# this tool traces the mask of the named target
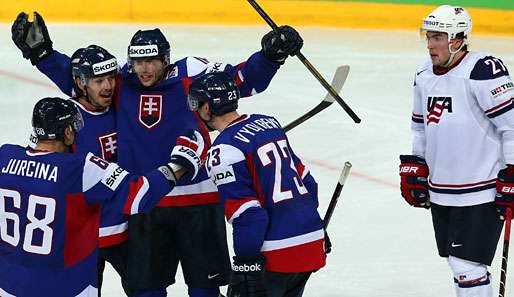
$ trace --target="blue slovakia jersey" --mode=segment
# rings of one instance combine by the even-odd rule
[[[17,296],[24,297],[47,296],[67,297],[74,296],[95,296],[97,284],[97,256],[100,208],[100,204],[110,201],[119,213],[133,214],[150,211],[163,195],[171,190],[171,185],[157,169],[144,176],[133,176],[117,165],[106,161],[92,154],[70,153],[54,153],[27,149],[20,146],[5,144],[0,149],[0,296]]]
[[[206,59],[195,57],[188,57],[177,61],[169,66],[166,71],[165,79],[155,86],[147,88],[142,85],[134,73],[129,73],[127,65],[123,67],[120,76],[117,81],[117,99],[115,103],[117,110],[118,163],[129,171],[140,174],[168,161],[170,152],[175,145],[176,138],[181,135],[188,134],[194,129],[202,132],[208,145],[210,144],[209,137],[204,125],[189,108],[187,102],[187,93],[192,80],[206,72],[225,71],[233,77],[240,90],[243,97],[254,95],[266,89],[280,65],[266,59],[260,51],[250,56],[248,60],[237,65],[210,62]],[[219,196],[215,187],[203,168],[194,180],[186,182],[178,182],[177,186],[160,201],[159,206],[180,206],[202,204],[219,203]],[[66,94],[71,94],[72,84],[68,57],[55,51],[36,66],[58,85]]]
[[[109,108],[104,111],[97,112],[88,110],[84,105],[72,98],[72,100],[79,109],[84,121],[84,126],[77,135],[74,148],[77,153],[86,153],[90,152],[110,162],[117,162],[117,134],[115,128],[116,123],[115,112],[113,108]],[[125,242],[128,236],[127,228],[128,226],[127,218],[117,210],[115,206],[109,205],[113,202],[107,202],[101,207],[101,212],[99,236],[99,243],[100,247],[106,247]]]
[[[296,272],[317,270],[325,265],[325,257],[323,244],[324,236],[322,221],[318,213],[317,184],[299,158],[295,155],[281,126],[275,118],[262,115],[243,115],[224,129],[216,139],[210,149],[205,166],[211,178],[216,184],[225,208],[225,214],[228,222],[232,223],[234,232],[234,248],[236,255],[248,256],[262,253],[267,259],[266,267],[267,271],[286,272]]]

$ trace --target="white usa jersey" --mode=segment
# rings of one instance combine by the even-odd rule
[[[456,65],[445,71],[441,68],[433,67],[430,59],[417,69],[414,84],[414,104],[412,117],[413,145],[413,154],[424,157],[429,167],[429,185],[431,202],[447,206],[464,206],[475,205],[493,201],[495,194],[495,183],[498,171],[506,164],[514,164],[514,114],[513,110],[514,86],[504,62],[488,54],[468,52]]]

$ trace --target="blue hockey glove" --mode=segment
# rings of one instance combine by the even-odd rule
[[[28,15],[22,11],[17,17],[13,24],[11,29],[12,35],[12,39],[17,47],[21,50],[24,58],[30,60],[33,65],[37,65],[40,61],[53,52],[52,42],[49,36],[47,28],[43,19],[37,12],[34,12],[34,21],[32,22],[28,21]]]

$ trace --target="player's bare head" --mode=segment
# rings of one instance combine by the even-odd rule
[[[135,72],[139,80],[143,86],[148,87],[155,85],[163,79],[165,70],[170,63],[170,44],[160,30],[158,28],[150,30],[140,30],[135,33],[131,40],[128,50],[129,72]]]
[[[82,129],[84,125],[82,117],[80,112],[72,101],[56,97],[49,97],[39,100],[34,106],[32,118],[32,125],[34,133],[36,136],[39,144],[42,142],[61,142],[68,147],[74,143],[76,133]]]
[[[466,52],[472,27],[472,23],[470,15],[463,7],[459,7],[447,5],[442,5],[430,13],[424,20],[420,29],[420,34],[427,40],[427,46],[432,62],[436,66],[448,67],[453,62],[456,54]]]
[[[95,45],[91,45],[87,47],[78,49],[72,56],[71,61],[72,72],[75,84],[75,90],[80,101],[84,100],[87,107],[96,110],[102,110],[108,107],[112,104],[116,81],[116,76],[118,72],[118,66],[116,58],[103,48]]]
[[[239,90],[231,76],[224,72],[214,72],[205,74],[193,81],[189,88],[188,101],[191,110],[197,112],[201,118],[207,125],[210,129],[215,129],[212,122],[217,118],[229,113],[236,111],[238,107],[238,101],[240,97],[240,94]]]

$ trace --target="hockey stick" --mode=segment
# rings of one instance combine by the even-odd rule
[[[325,97],[319,104],[309,111],[300,117],[285,126],[284,129],[287,132],[304,122],[328,107],[334,102],[334,99],[328,92]],[[346,80],[349,73],[349,65],[344,65],[337,68],[332,81],[332,86],[337,93],[340,92]]]
[[[323,221],[325,230],[326,230],[330,221],[341,193],[344,185],[349,175],[352,165],[349,161],[345,162],[345,163],[337,184],[324,217]]]
[[[305,57],[300,51],[296,55],[298,58],[323,86],[330,94],[341,106],[354,121],[355,123],[359,123],[362,121],[329,84],[317,70]],[[247,0],[250,4],[268,24],[275,31],[278,27],[276,24],[262,8],[257,4],[255,0]]]
[[[508,255],[510,236],[511,227],[512,213],[511,209],[508,206],[506,209],[505,225],[504,236],[503,249],[502,258],[501,271],[499,291],[499,297],[504,297],[506,284],[507,267],[508,261]]]

